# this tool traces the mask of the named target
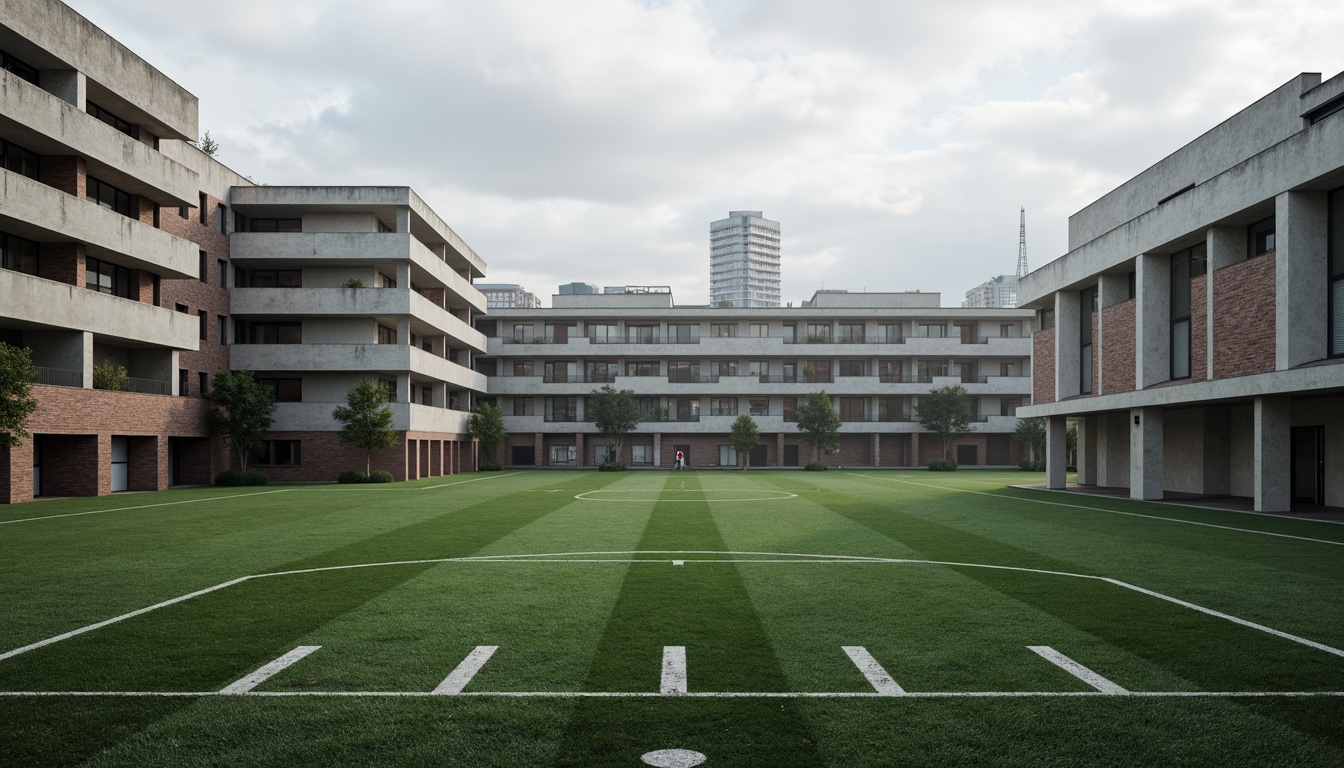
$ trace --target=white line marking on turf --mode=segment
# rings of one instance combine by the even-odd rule
[[[797,563],[832,564],[901,564],[961,567],[1011,571],[1100,581],[1153,597],[1344,658],[1344,650],[1313,641],[1108,577],[1021,567],[959,562],[858,556],[731,551],[659,551],[604,551],[481,556],[395,561],[328,566],[258,574],[238,578],[80,628],[0,654],[0,661],[60,641],[199,596],[254,579],[389,566],[458,563],[652,563],[668,561],[644,558],[636,559],[558,559],[586,556],[709,554],[735,556],[798,558],[789,560],[736,559],[724,558],[685,561],[708,564]]]
[[[681,749],[665,749],[647,752],[641,756],[641,762],[655,768],[693,768],[702,764],[707,760],[707,756],[697,751]]]
[[[228,695],[255,697],[366,697],[429,698],[437,695],[426,691],[305,691],[250,691],[240,694],[226,694],[221,691],[0,691],[0,697],[206,697]],[[1128,691],[1122,696],[1137,698],[1344,698],[1344,691]],[[948,698],[1103,698],[1123,695],[1091,691],[954,691],[950,692],[905,692],[901,698],[943,699]],[[649,692],[482,691],[478,692],[463,692],[460,696],[515,698],[646,698],[661,697],[665,694]],[[684,694],[686,698],[891,698],[887,695],[874,692],[692,692]]]
[[[1028,646],[1029,649],[1066,672],[1102,693],[1118,695],[1129,694],[1127,690],[1095,672],[1048,646]]]
[[[225,694],[238,694],[247,693],[266,680],[310,654],[322,646],[299,646],[294,649],[226,687],[219,692]]]
[[[496,651],[499,646],[477,646],[431,693],[438,695],[455,695],[461,693]]]
[[[905,693],[904,689],[898,684],[894,680],[875,658],[863,646],[843,646],[844,651],[872,686],[878,694],[887,695],[901,695]]]
[[[673,560],[672,563],[675,566],[684,566],[685,562],[684,560]]]
[[[590,491],[577,494],[573,497],[577,500],[609,502],[646,502],[650,501],[660,503],[701,503],[707,501],[734,502],[774,501],[798,498],[798,494],[782,491],[764,491],[768,493],[774,493],[779,495],[741,498],[716,497],[679,499],[671,498],[660,498],[660,494],[669,493],[700,494],[711,493],[733,494],[735,491],[723,489],[691,489],[687,490],[675,489],[652,490],[632,489],[611,489]],[[646,497],[632,496],[621,498],[598,498],[593,494],[638,494],[640,493],[654,494]],[[742,494],[750,491],[741,491]]]
[[[974,491],[906,480],[849,472],[852,476],[865,477],[885,481],[896,482],[954,492],[1003,498],[1031,504],[1040,504],[1086,510],[1218,529],[1339,546],[1344,546],[1344,541],[1336,541],[1249,529],[1182,519],[1073,504],[981,491]],[[1319,522],[1295,518],[1283,518],[1304,522]]]
[[[502,474],[484,477],[480,477],[467,480],[452,482],[415,489],[413,490],[429,490],[486,480],[497,479],[519,474],[516,472]]]
[[[688,686],[686,656],[686,650],[684,646],[665,646],[663,651],[660,695],[670,695],[683,696],[688,693]]]
[[[205,498],[176,501],[100,510],[94,510],[82,512],[52,515],[4,521],[0,521],[0,525],[28,522],[52,519],[125,511],[204,502],[242,498],[252,496],[274,494],[290,492],[298,489],[279,489],[275,490]]]

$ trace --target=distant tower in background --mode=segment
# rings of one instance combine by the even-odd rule
[[[781,296],[780,223],[763,218],[763,211],[730,211],[728,218],[710,223],[710,302],[716,306],[726,302],[735,307],[780,307]]]
[[[1026,249],[1025,226],[1025,207],[1020,208],[1020,223],[1019,252],[1016,277],[1020,279],[1028,273],[1028,267]]]

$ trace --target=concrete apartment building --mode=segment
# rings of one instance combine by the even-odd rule
[[[474,286],[486,297],[487,310],[510,308],[540,308],[543,304],[538,297],[518,284],[487,283],[479,283]]]
[[[933,388],[962,383],[977,400],[974,433],[956,439],[952,455],[967,465],[1013,465],[1025,457],[1010,437],[1016,426],[1015,410],[1030,397],[1030,311],[1017,310],[968,310],[939,307],[939,294],[819,292],[800,308],[729,308],[675,305],[670,290],[642,288],[619,294],[554,295],[551,309],[497,311],[477,323],[487,337],[487,353],[477,366],[490,376],[490,396],[503,409],[510,438],[500,458],[511,466],[593,466],[606,458],[593,425],[587,421],[585,397],[605,384],[635,392],[644,421],[626,443],[621,461],[632,466],[671,467],[676,449],[684,450],[692,467],[734,466],[738,460],[727,439],[732,423],[742,413],[755,418],[763,440],[751,458],[755,466],[800,466],[812,458],[793,421],[794,410],[809,393],[826,390],[843,421],[840,453],[822,458],[826,464],[849,466],[922,466],[941,455],[937,440],[923,433],[913,414],[919,397]]]
[[[717,306],[724,302],[733,307],[752,308],[777,308],[781,302],[781,257],[780,222],[764,219],[762,211],[731,211],[727,218],[710,223],[710,303]]]
[[[41,378],[33,391],[40,406],[25,426],[33,437],[16,449],[0,449],[0,503],[209,482],[232,458],[208,433],[202,395],[217,369],[253,369],[281,395],[274,435],[253,461],[275,479],[332,479],[338,471],[364,462],[336,443],[330,412],[362,375],[395,383],[401,445],[382,460],[400,478],[453,472],[467,465],[466,422],[473,398],[485,390],[484,378],[471,371],[472,355],[484,350],[484,338],[470,326],[486,302],[470,282],[484,273],[483,262],[408,188],[259,188],[187,143],[197,136],[197,99],[77,13],[56,0],[0,0],[0,306],[0,341],[30,349]],[[125,368],[130,378],[120,391],[94,388],[94,368],[104,364]],[[340,288],[347,277],[364,277],[366,289]]]
[[[1021,305],[1035,310],[1033,405],[1020,413],[1049,418],[1048,485],[1065,487],[1065,420],[1078,423],[1078,484],[1127,489],[1132,498],[1157,499],[1175,494],[1246,497],[1258,511],[1285,511],[1293,504],[1344,506],[1344,75],[1323,82],[1318,74],[1301,74],[1069,218],[1069,253],[1020,280]]]
[[[965,308],[1016,308],[1018,299],[1017,294],[1018,277],[1014,275],[999,275],[967,291],[961,306]]]

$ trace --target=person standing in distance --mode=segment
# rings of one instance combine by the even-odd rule
[[[678,470],[682,470],[685,468],[684,459],[684,452],[681,450],[676,450],[675,456],[674,471]]]

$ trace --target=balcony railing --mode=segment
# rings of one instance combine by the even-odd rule
[[[813,334],[789,339],[785,339],[783,343],[788,344],[902,344],[906,341],[903,336],[871,336],[845,335],[833,336],[818,334]]]
[[[552,373],[544,374],[542,378],[544,383],[613,383],[618,374],[613,372],[588,372],[571,374],[565,373]]]
[[[670,373],[667,377],[668,383],[719,383],[719,376],[714,374],[686,373]]]
[[[37,366],[39,384],[55,386],[82,388],[83,384],[83,372],[78,370],[70,370]]]
[[[834,375],[829,375],[813,374],[809,375],[799,374],[791,375],[760,375],[758,378],[760,383],[834,383]]]

